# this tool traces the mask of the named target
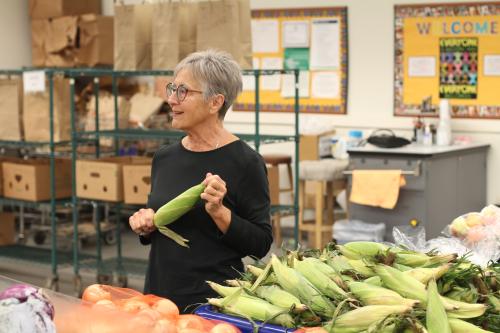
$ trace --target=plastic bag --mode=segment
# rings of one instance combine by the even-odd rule
[[[367,241],[382,242],[384,238],[385,230],[385,223],[367,223],[360,220],[350,220],[344,219],[335,222],[333,226],[333,236],[339,243],[351,241]]]
[[[393,230],[393,236],[396,244],[403,246],[416,251],[427,252],[435,250],[442,254],[455,253],[460,256],[467,255],[469,260],[474,263],[483,267],[487,266],[489,262],[500,260],[500,209],[492,204],[483,208],[480,213],[474,212],[468,213],[458,217],[449,225],[443,231],[443,236],[426,241],[425,232],[425,228],[414,228],[410,229],[402,227],[395,227]]]

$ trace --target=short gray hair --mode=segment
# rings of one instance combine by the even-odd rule
[[[183,69],[189,70],[195,79],[201,83],[205,100],[218,94],[222,94],[225,98],[224,104],[219,110],[219,118],[223,119],[227,111],[242,90],[242,83],[241,68],[231,55],[227,52],[211,49],[193,53],[182,60],[174,69],[174,78]]]

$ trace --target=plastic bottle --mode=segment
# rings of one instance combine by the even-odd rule
[[[451,141],[451,125],[448,100],[442,99],[440,102],[440,107],[439,111],[440,119],[437,130],[436,141],[437,145],[441,146],[445,146],[450,145]]]
[[[423,145],[426,146],[431,146],[432,144],[432,136],[431,127],[429,123],[427,123],[424,128],[423,139]]]
[[[361,143],[363,134],[362,131],[358,130],[351,130],[348,132],[348,136],[347,147],[349,148],[354,147],[358,147],[360,144]]]

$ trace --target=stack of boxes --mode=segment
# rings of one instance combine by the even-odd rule
[[[113,18],[99,15],[101,11],[101,0],[95,0],[77,1],[73,0],[29,0],[32,36],[32,62],[34,67],[71,67],[80,66],[89,67],[113,64]]]

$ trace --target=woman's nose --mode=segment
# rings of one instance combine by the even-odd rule
[[[179,104],[179,102],[177,98],[176,93],[173,93],[169,96],[167,96],[167,103],[171,105],[175,104]]]

